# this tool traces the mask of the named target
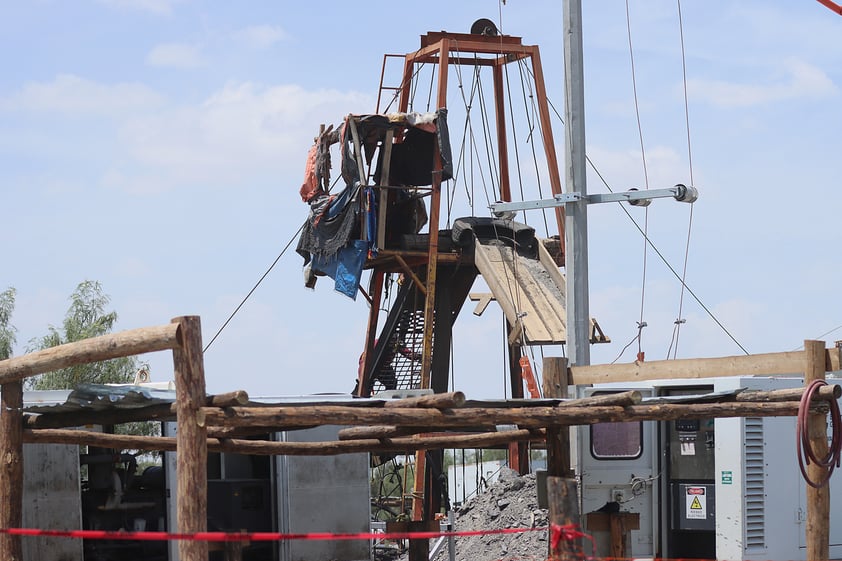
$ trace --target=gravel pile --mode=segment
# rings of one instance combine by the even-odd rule
[[[547,532],[548,518],[547,510],[538,507],[535,474],[520,476],[513,470],[504,467],[497,481],[492,484],[487,491],[467,501],[456,511],[455,531],[471,531],[516,528],[545,528],[542,530],[509,534],[496,534],[461,537],[456,537],[456,561],[487,561],[510,560],[535,561],[546,559],[548,550]],[[446,544],[434,561],[449,561]],[[401,561],[408,561],[408,554],[400,557]],[[435,542],[431,539],[431,548]]]

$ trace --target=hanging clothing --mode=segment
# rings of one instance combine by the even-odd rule
[[[355,240],[349,245],[341,249],[332,258],[324,258],[320,256],[314,256],[311,269],[325,274],[334,280],[334,289],[355,301],[368,250],[368,243],[361,240]]]

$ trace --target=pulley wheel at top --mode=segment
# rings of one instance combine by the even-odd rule
[[[473,34],[488,36],[495,36],[499,35],[499,31],[493,21],[482,17],[474,22],[471,27],[470,33]]]

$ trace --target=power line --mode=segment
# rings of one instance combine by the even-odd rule
[[[677,5],[681,48],[682,70],[686,136],[690,185],[694,186],[690,125],[687,81],[686,74],[686,59],[681,1],[677,0]],[[682,286],[680,291],[678,315],[674,325],[674,334],[667,353],[668,359],[674,341],[675,346],[673,358],[677,357],[681,326],[685,321],[682,317],[684,297],[684,286],[689,258],[689,251],[693,220],[693,212],[695,203],[690,203],[688,226],[682,275]]]
[[[697,303],[716,324],[746,355],[750,354],[725,327],[712,312],[691,289],[649,238],[634,218],[622,204],[618,204],[618,208],[622,210],[638,230],[656,254],[681,284]],[[586,154],[586,161],[596,174],[609,192],[614,192],[606,180],[599,171],[590,158]],[[548,103],[559,120],[564,126],[564,121],[551,101],[548,98]]]
[[[203,350],[204,354],[218,337],[225,328],[242,307],[249,298],[268,275],[296,238],[303,228],[303,224],[302,224],[286,245],[268,268],[223,324]]]
[[[629,2],[626,0],[625,5],[630,65],[634,105],[640,146],[645,189],[648,190],[650,186],[644,140],[638,98],[635,63],[631,29]],[[644,318],[648,256],[648,245],[644,241],[642,267],[640,309],[638,325],[644,325]],[[649,211],[648,206],[644,210],[644,237],[648,236],[648,225]],[[638,357],[642,356],[642,330],[639,328],[637,337],[638,345]]]
[[[842,325],[838,325],[832,329],[825,332],[813,338],[816,340],[820,340],[824,337],[838,330],[842,329]],[[793,351],[797,351],[803,348],[803,344],[796,347],[798,348],[793,349]]]

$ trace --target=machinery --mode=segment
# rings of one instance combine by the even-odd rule
[[[208,527],[209,531],[302,533],[316,530],[340,533],[370,531],[369,454],[348,454],[337,456],[251,456],[222,453],[208,453]],[[25,444],[24,449],[24,526],[29,528],[176,532],[176,459],[174,453],[154,454],[61,444]],[[178,561],[176,541],[88,540],[48,537],[28,537],[23,542],[25,558],[48,561]],[[315,561],[371,559],[369,541],[294,541],[281,543],[270,541],[243,544],[242,561],[293,561],[304,558]],[[339,427],[323,426],[317,428],[253,436],[260,439],[299,442],[334,440]],[[63,407],[69,391],[25,392],[25,407]],[[224,544],[210,543],[210,561],[222,561],[226,555]],[[175,422],[156,423],[165,437],[175,435]],[[319,401],[330,401],[333,397],[321,395]],[[330,508],[342,503],[343,509]],[[341,401],[350,397],[334,396]]]
[[[576,464],[581,478],[582,510],[587,528],[590,513],[609,510],[634,516],[628,553],[634,557],[693,558],[746,560],[805,559],[806,485],[800,473],[796,451],[795,417],[765,417],[607,423],[577,428]],[[804,387],[802,377],[727,377],[721,378],[645,382],[622,384],[601,384],[580,390],[584,396],[630,389],[639,390],[648,400],[686,401],[704,399],[704,395],[738,391],[742,389],[767,390]],[[830,557],[842,556],[842,503],[831,496]]]
[[[310,150],[301,197],[311,208],[296,250],[305,258],[305,285],[312,288],[318,276],[333,277],[336,290],[354,299],[360,292],[370,305],[355,394],[364,397],[386,390],[431,389],[436,393],[448,391],[454,325],[467,299],[480,300],[477,315],[494,299],[504,311],[508,378],[512,397],[524,397],[522,377],[530,372],[527,346],[560,345],[566,341],[564,278],[558,267],[563,263],[563,210],[555,209],[543,222],[543,231],[514,221],[509,213],[492,214],[488,207],[475,208],[472,195],[465,202],[456,176],[460,172],[480,190],[483,183],[486,200],[501,201],[540,196],[543,183],[554,196],[562,193],[548,100],[537,46],[524,44],[521,38],[500,33],[492,21],[483,18],[473,25],[470,33],[430,32],[421,37],[420,48],[405,55],[385,55],[376,114],[347,116],[339,127],[323,129]],[[417,457],[412,519],[432,519],[442,508],[441,463],[441,453],[433,452]],[[478,92],[488,90],[493,114],[481,116],[484,139],[466,137],[454,146],[482,145],[492,178],[480,180],[482,172],[466,169],[474,155],[451,151],[450,131],[470,130],[471,106],[463,91]],[[330,194],[330,145],[340,143],[342,186]],[[521,76],[523,94],[534,105],[524,114],[511,97],[509,76]],[[510,447],[511,465],[523,473],[529,471],[527,448],[514,442]],[[536,138],[517,148],[530,135],[516,134],[514,120],[529,119]],[[519,150],[535,152],[528,180],[524,182]],[[470,294],[475,281],[480,275],[492,294]],[[590,335],[593,342],[609,342],[594,321]],[[387,72],[388,61],[400,61],[400,75]],[[430,93],[427,100],[413,99],[421,91]],[[369,283],[361,282],[362,271],[370,271]],[[471,84],[462,84],[463,75],[470,75]],[[426,113],[415,112],[415,106],[425,106]],[[474,100],[481,109],[486,112],[485,102]]]

